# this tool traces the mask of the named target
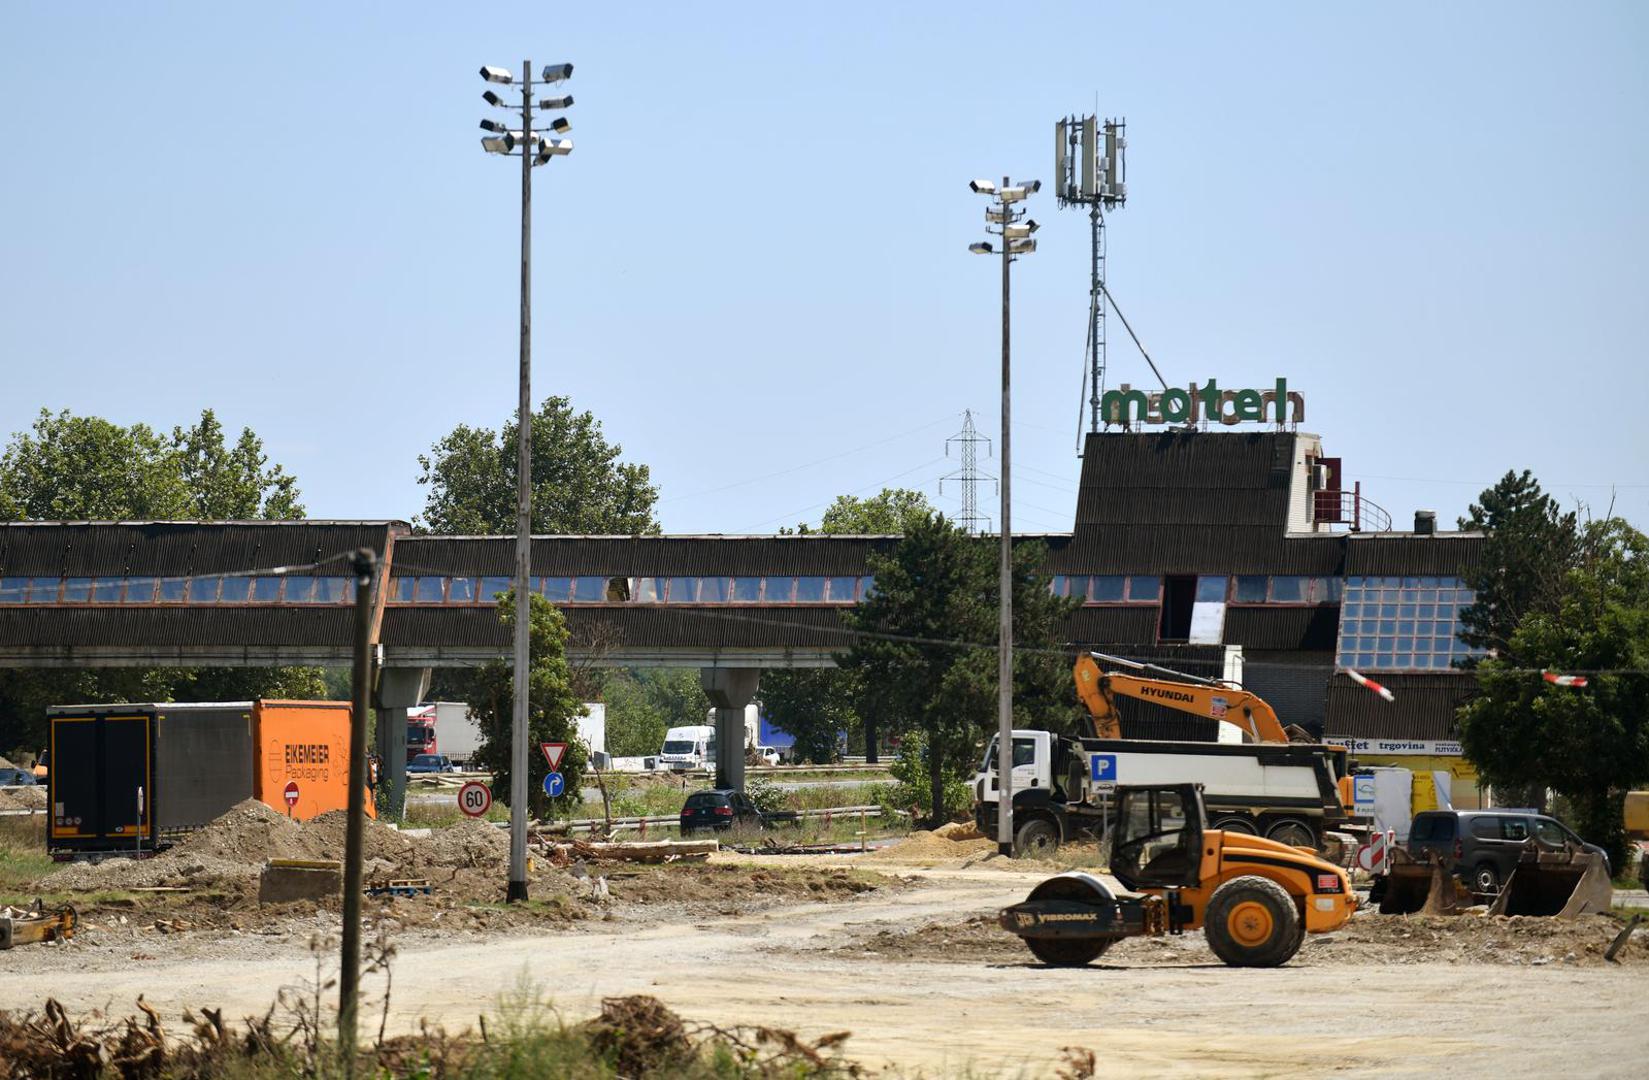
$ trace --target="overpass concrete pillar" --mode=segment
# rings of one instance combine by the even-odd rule
[[[421,704],[429,689],[432,673],[431,668],[383,668],[379,670],[374,698],[378,735],[378,750],[382,770],[380,786],[387,794],[384,804],[378,808],[381,820],[403,820],[406,790],[408,710]]]
[[[716,786],[743,791],[745,786],[745,709],[756,692],[759,682],[760,668],[701,668],[701,685],[715,710],[716,746]]]

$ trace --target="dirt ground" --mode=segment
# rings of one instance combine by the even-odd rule
[[[875,856],[717,857],[707,865],[627,868],[603,900],[579,877],[578,916],[509,925],[474,921],[479,904],[391,901],[371,906],[368,937],[385,929],[400,946],[388,1012],[390,1029],[411,1028],[423,1019],[461,1029],[505,1000],[529,992],[573,1020],[597,1013],[604,995],[652,993],[686,1016],[721,1023],[763,1023],[792,1028],[806,1036],[851,1029],[848,1053],[872,1067],[890,1065],[903,1075],[1052,1075],[1067,1045],[1095,1050],[1102,1075],[1245,1076],[1426,1074],[1525,1077],[1581,1072],[1589,1076],[1638,1076],[1649,1045],[1649,938],[1631,941],[1617,966],[1596,955],[1612,933],[1608,918],[1563,927],[1546,920],[1424,919],[1362,915],[1336,935],[1310,936],[1294,963],[1276,970],[1229,969],[1215,962],[1199,935],[1123,942],[1087,969],[1044,969],[991,918],[1049,872],[985,855],[959,840],[951,857],[920,836]],[[144,913],[100,913],[76,943],[8,953],[7,965],[28,964],[29,978],[0,980],[0,1008],[36,1007],[50,994],[76,1009],[130,1010],[138,994],[166,1012],[212,1004],[235,1016],[262,1012],[282,987],[300,987],[317,973],[309,942],[336,935],[336,913],[311,907],[234,926],[157,929]],[[368,982],[370,1014],[382,1007],[382,984]]]

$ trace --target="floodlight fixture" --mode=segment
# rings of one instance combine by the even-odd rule
[[[977,179],[970,182],[969,187],[975,193],[988,195],[995,194],[997,190],[996,183],[987,179]]]
[[[573,139],[545,139],[543,146],[542,154],[546,156],[563,156],[570,153],[573,148]]]
[[[542,72],[542,82],[547,83],[557,83],[570,78],[573,72],[573,65],[569,63],[558,64],[545,66]]]
[[[994,250],[991,242],[976,242],[969,245],[969,252],[976,254],[993,254]]]
[[[1014,255],[1034,253],[1036,249],[1036,241],[1033,239],[1016,239],[1009,242],[1008,250],[1010,254]]]
[[[574,98],[571,94],[558,97],[541,99],[537,105],[540,110],[550,111],[568,108],[574,104]]]
[[[1039,223],[1029,219],[1021,223],[1009,223],[1004,225],[1003,234],[1010,239],[1023,239],[1028,237],[1039,229]]]
[[[507,108],[512,107],[511,104],[495,92],[488,90],[483,93],[483,99],[489,104],[494,106]]]
[[[506,132],[510,129],[504,122],[487,119],[483,119],[480,123],[480,128],[487,131],[501,134]]]
[[[563,117],[557,117],[546,125],[549,130],[559,135],[564,133],[570,130],[570,122]]]
[[[508,138],[497,136],[489,136],[481,138],[481,145],[486,152],[496,154],[505,154],[509,152]]]
[[[480,68],[480,76],[488,82],[507,85],[513,83],[513,77],[509,69],[491,66],[484,66]]]

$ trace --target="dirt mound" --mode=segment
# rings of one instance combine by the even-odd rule
[[[933,831],[934,835],[952,841],[960,841],[984,839],[988,839],[978,828],[975,822],[971,821],[948,823]]]
[[[189,834],[164,854],[161,859],[209,857],[258,867],[268,858],[315,858],[304,841],[300,824],[257,800],[244,800],[203,828]]]
[[[944,826],[941,831],[918,831],[895,843],[879,849],[863,857],[862,861],[927,865],[938,862],[990,855],[996,852],[996,842],[983,838],[971,839],[955,838],[943,834],[943,830],[954,826]]]
[[[509,856],[509,835],[507,831],[480,820],[466,820],[458,824],[435,830],[429,838],[419,843],[416,854],[419,862],[422,866],[449,868],[494,867],[506,864]]]
[[[308,850],[310,858],[340,860],[345,857],[348,814],[343,810],[335,810],[317,816],[299,826],[303,843]],[[375,860],[392,863],[409,863],[413,854],[414,842],[382,822],[369,818],[364,821],[363,836],[364,857],[369,863]]]
[[[9,810],[44,810],[47,804],[47,788],[36,785],[0,789],[0,809]]]

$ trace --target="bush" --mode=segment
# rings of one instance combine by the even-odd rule
[[[878,801],[892,809],[915,810],[919,817],[929,805],[931,789],[926,739],[923,733],[913,730],[903,736],[898,753],[890,764],[889,772],[896,783],[880,787],[892,790],[878,793]],[[945,811],[949,817],[965,816],[971,811],[973,799],[971,775],[961,775],[947,765],[942,772]]]

